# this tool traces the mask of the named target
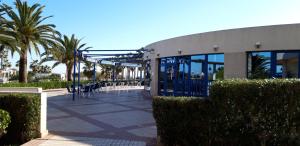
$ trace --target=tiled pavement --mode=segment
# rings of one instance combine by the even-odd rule
[[[71,100],[71,96],[58,95],[55,93],[48,97],[48,117],[47,124],[49,132],[49,136],[39,141],[34,145],[47,146],[71,145],[86,146],[94,145],[129,146],[151,146],[156,144],[156,129],[155,122],[152,115],[151,99],[142,96],[142,90],[124,90],[120,91],[108,91],[97,94],[90,98],[80,98],[74,101]]]

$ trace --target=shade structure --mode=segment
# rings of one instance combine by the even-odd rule
[[[80,62],[83,61],[87,61],[92,62],[94,67],[93,70],[93,82],[95,82],[96,78],[96,64],[105,64],[115,66],[136,67],[140,67],[145,66],[146,61],[144,61],[143,56],[145,49],[143,48],[135,50],[98,50],[92,49],[82,50],[78,50],[74,49],[74,58],[78,59],[74,59],[74,63],[73,82],[73,100],[75,100],[75,96],[76,92],[75,88],[76,88],[75,82],[76,74],[76,69],[75,69],[78,63],[78,87],[79,89],[80,81]],[[115,77],[115,69],[113,72],[113,81]],[[80,91],[78,89],[78,95]],[[78,60],[78,62],[75,61]]]

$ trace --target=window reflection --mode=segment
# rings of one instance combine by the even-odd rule
[[[169,57],[171,58],[166,58],[166,71],[165,69],[166,73],[166,94],[169,95],[173,95],[174,93],[174,82],[173,82],[175,78],[175,57]]]
[[[180,56],[182,57],[177,57],[177,61],[176,80],[176,89],[175,87],[176,92],[176,96],[181,96],[188,95],[189,89],[189,79],[190,61],[190,56]]]
[[[212,54],[208,55],[208,80],[212,81],[215,80],[220,79],[224,79],[224,54]]]
[[[208,88],[210,81],[207,79],[210,75],[210,80],[223,79],[224,71],[224,54],[211,54],[209,55],[204,55],[184,56],[170,57],[162,58],[160,63],[159,82],[160,89],[159,91],[161,95],[170,96],[202,96],[204,97],[208,95]]]
[[[163,95],[164,89],[164,82],[165,68],[165,61],[166,61],[163,57],[160,61],[160,65],[159,80],[159,95]]]
[[[298,53],[291,52],[293,53],[277,53],[276,56],[276,74],[275,74],[277,78],[297,78],[298,76],[298,64],[299,62],[298,57]]]
[[[249,53],[248,58],[248,78],[255,79],[263,79],[268,78],[270,77],[271,65],[271,52],[251,52],[253,53]]]
[[[205,60],[205,55],[198,55],[196,56],[191,56],[191,79],[204,79],[203,64]]]

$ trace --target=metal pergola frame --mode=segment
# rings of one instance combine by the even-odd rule
[[[78,57],[78,90],[78,94],[80,93],[79,89],[80,81],[80,63],[81,59],[83,60],[90,61],[86,59],[90,58],[94,60],[93,65],[94,66],[93,73],[93,81],[95,84],[96,76],[96,63],[102,64],[101,63],[103,60],[112,62],[115,66],[118,62],[118,64],[127,63],[138,64],[142,64],[144,63],[143,58],[143,54],[144,48],[140,48],[142,49],[134,50],[93,50],[95,49],[80,50],[74,49],[74,55],[73,74],[73,92],[72,90],[73,98],[73,102],[75,99],[75,89],[76,80],[75,82],[76,76],[76,65],[77,67],[76,57]],[[112,54],[104,53],[93,53],[96,52],[120,52],[118,53],[110,53]],[[127,56],[131,55],[130,57]],[[117,57],[122,56],[119,58]],[[134,53],[131,52],[136,52]]]

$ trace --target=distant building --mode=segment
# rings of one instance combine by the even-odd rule
[[[64,81],[65,79],[66,81],[66,74],[60,74],[60,79]]]
[[[0,69],[0,83],[5,83],[9,82],[10,77],[17,74],[17,69],[13,68],[6,68],[4,69]]]

